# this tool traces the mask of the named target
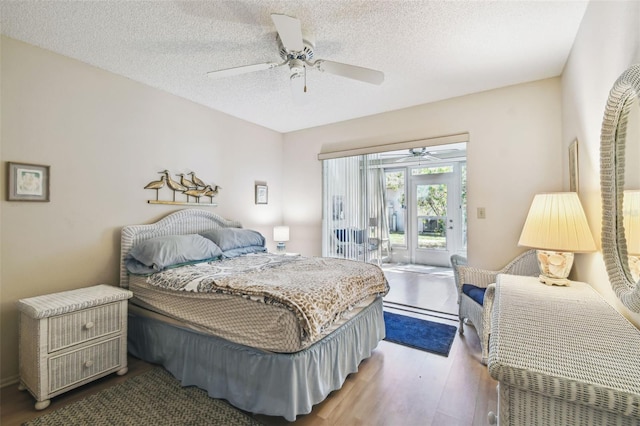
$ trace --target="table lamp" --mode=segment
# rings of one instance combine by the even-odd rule
[[[284,243],[289,241],[289,226],[276,226],[273,230],[273,238],[277,243],[277,252],[285,252],[286,247]]]
[[[628,190],[623,192],[623,224],[626,242],[629,268],[634,282],[640,281],[640,190]]]
[[[535,196],[526,219],[518,245],[537,249],[537,258],[541,273],[539,277],[540,281],[548,285],[569,285],[568,277],[574,260],[574,253],[595,251],[596,247],[577,193],[573,192],[555,193],[539,194]]]

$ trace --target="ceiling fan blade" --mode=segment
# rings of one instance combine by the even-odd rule
[[[384,72],[362,67],[326,60],[317,60],[313,65],[320,70],[344,77],[369,83],[379,85],[384,81]]]
[[[207,72],[208,76],[215,79],[220,78],[238,75],[244,74],[252,72],[274,68],[284,64],[278,63],[268,62],[270,63],[265,63],[242,66]]]
[[[303,51],[304,48],[303,43],[303,39],[300,21],[296,18],[281,14],[272,14],[271,16],[284,47],[287,51],[298,52]]]

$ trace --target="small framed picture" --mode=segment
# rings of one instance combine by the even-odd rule
[[[569,182],[570,192],[579,192],[579,179],[578,156],[578,143],[577,139],[570,144],[569,149]]]
[[[268,189],[267,185],[260,184],[256,184],[255,187],[255,204],[268,204]]]
[[[7,190],[7,201],[29,201],[50,202],[50,175],[50,166],[10,162],[7,162],[7,171],[8,175],[7,180],[8,185]]]

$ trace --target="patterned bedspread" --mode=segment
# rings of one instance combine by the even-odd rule
[[[342,259],[328,258],[309,258],[298,256],[287,256],[272,254],[253,254],[207,263],[180,267],[149,276],[146,280],[148,284],[170,290],[200,292],[213,292],[237,295],[270,304],[281,304],[294,312],[300,322],[304,340],[312,340],[343,313],[365,298],[374,295],[384,295],[390,289],[381,269],[375,265]]]

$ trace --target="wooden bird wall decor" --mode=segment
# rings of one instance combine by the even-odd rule
[[[150,181],[143,189],[152,189],[156,191],[156,196],[155,200],[147,200],[151,204],[193,205],[200,206],[217,206],[213,199],[221,188],[220,186],[206,183],[196,176],[195,172],[181,173],[173,175],[180,178],[179,180],[172,179],[170,172],[166,169],[157,173],[162,174],[159,180]],[[172,191],[172,200],[159,200],[159,190],[166,187]],[[175,198],[177,197],[182,198],[181,194],[187,197],[183,201]],[[201,202],[202,198],[206,202]]]

